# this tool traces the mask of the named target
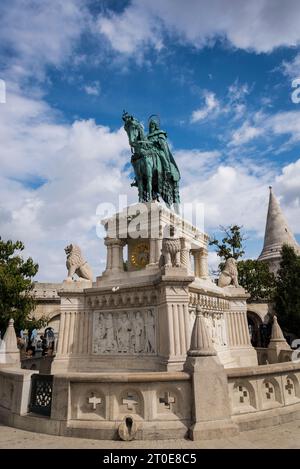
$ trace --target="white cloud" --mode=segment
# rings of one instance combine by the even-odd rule
[[[272,137],[285,136],[289,139],[282,144],[276,151],[282,151],[290,145],[300,141],[300,111],[296,110],[297,111],[282,111],[272,114],[267,114],[261,111],[260,111],[248,116],[248,120],[239,127],[234,130],[231,135],[231,139],[228,145],[231,146],[240,146],[250,142],[259,137]]]
[[[209,251],[208,256],[208,262],[210,273],[211,276],[216,277],[216,273],[218,272],[218,267],[220,263],[221,259],[220,258],[215,251]]]
[[[218,150],[206,151],[201,151],[196,149],[190,150],[181,149],[174,152],[174,157],[178,167],[180,168],[180,170],[182,181],[182,185],[186,183],[190,184],[194,181],[200,179],[198,178],[208,173],[217,166],[220,160],[221,154]]]
[[[245,121],[239,129],[235,130],[232,134],[232,138],[230,143],[229,144],[233,146],[242,145],[262,135],[263,133],[263,129],[250,125],[249,122]]]
[[[32,76],[38,79],[45,79],[44,69],[47,64],[58,67],[71,56],[83,31],[89,27],[90,15],[86,9],[84,0],[13,0],[0,3],[0,41],[2,50],[11,49],[15,52],[6,57],[6,76],[15,81]]]
[[[224,106],[223,111],[228,113],[230,112],[234,114],[233,119],[237,120],[241,118],[245,114],[247,110],[246,103],[246,96],[250,94],[252,87],[249,87],[248,83],[239,83],[239,79],[236,79],[233,84],[228,87],[228,91],[227,95],[228,103]]]
[[[298,160],[285,166],[283,169],[281,174],[277,176],[274,186],[275,190],[281,195],[281,200],[282,204],[289,216],[289,220],[293,220],[293,225],[297,232],[300,233],[300,219],[299,215],[300,203],[300,158]]]
[[[95,81],[95,82],[88,84],[87,84],[83,87],[85,92],[89,95],[95,96],[99,96],[101,90],[99,81]]]
[[[289,76],[291,79],[298,78],[300,77],[300,54],[298,53],[294,58],[292,61],[283,61],[282,66],[283,71],[285,75]]]
[[[279,112],[269,117],[265,123],[265,127],[271,130],[275,135],[290,134],[292,141],[300,141],[300,111],[288,111],[286,112]]]
[[[72,125],[58,123],[58,117],[44,101],[31,99],[19,94],[9,93],[7,102],[0,116],[0,138],[2,146],[0,157],[1,170],[0,183],[0,233],[5,238],[18,238],[25,242],[28,251],[40,265],[39,280],[62,280],[65,275],[65,258],[63,248],[67,243],[76,242],[81,245],[97,273],[102,270],[97,259],[104,256],[103,240],[96,238],[96,209],[99,203],[104,202],[118,203],[118,193],[133,194],[126,174],[121,172],[126,162],[130,160],[130,153],[127,136],[123,129],[112,131],[107,127],[98,125],[92,120],[75,121]],[[34,190],[29,184],[32,179],[41,179],[42,185]]]
[[[254,0],[250,2],[246,0],[237,1],[227,0],[212,0],[208,2],[202,2],[198,0],[187,0],[183,7],[182,0],[151,0],[132,0],[128,7],[119,14],[101,15],[99,19],[99,30],[108,39],[115,50],[121,53],[132,54],[141,53],[141,49],[145,47],[161,45],[163,32],[167,32],[171,36],[179,41],[191,44],[199,48],[214,43],[217,38],[227,39],[234,47],[257,52],[271,52],[275,47],[299,45],[300,39],[300,32],[299,28],[300,16],[300,4],[298,0]]]
[[[197,201],[204,204],[205,231],[212,232],[221,225],[225,226],[236,223],[243,226],[246,232],[252,232],[252,237],[257,235],[261,240],[257,250],[261,248],[265,225],[268,200],[268,186],[273,185],[275,193],[282,201],[282,206],[292,229],[296,233],[300,233],[299,209],[300,205],[300,159],[295,163],[285,166],[276,174],[273,169],[262,166],[255,172],[248,166],[247,162],[233,165],[223,164],[213,168],[207,173],[202,174],[195,169],[196,174],[193,180],[183,186],[181,192],[182,200],[188,202]]]
[[[239,84],[238,80],[234,80],[236,81],[228,87],[228,94],[230,98],[230,102],[232,103],[237,102],[244,98],[244,97],[250,93],[249,86],[247,83]]]
[[[99,30],[110,42],[113,48],[118,51],[125,54],[138,53],[139,55],[138,47],[150,45],[159,51],[163,46],[160,32],[157,24],[157,20],[147,13],[144,8],[146,6],[135,2],[134,4],[128,8],[120,15],[111,12],[108,16],[99,16],[98,23]]]
[[[204,102],[204,106],[192,112],[190,120],[191,123],[195,123],[203,120],[207,118],[216,118],[223,114],[230,115],[233,121],[240,119],[245,114],[247,109],[246,104],[246,96],[251,92],[249,85],[245,83],[240,84],[237,78],[228,88],[228,92],[224,99],[220,101],[213,92],[206,90],[203,92]]]
[[[214,113],[215,117],[218,113],[219,109],[219,102],[216,97],[214,93],[212,92],[205,91],[204,94],[204,99],[205,103],[203,107],[193,111],[191,118],[191,122],[194,123],[198,122],[207,118],[210,114]]]

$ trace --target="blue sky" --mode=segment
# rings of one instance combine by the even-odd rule
[[[26,242],[27,252],[40,263],[39,281],[60,281],[65,275],[63,247],[70,242],[80,243],[97,276],[103,271],[105,258],[103,242],[96,237],[96,209],[99,203],[117,201],[118,193],[127,194],[130,204],[137,200],[136,190],[130,187],[129,161],[130,152],[121,119],[124,108],[146,124],[150,114],[159,114],[162,127],[167,131],[174,155],[182,174],[181,195],[183,202],[201,201],[205,208],[205,228],[208,233],[217,233],[219,225],[242,224],[247,235],[247,256],[256,257],[262,248],[269,184],[273,186],[296,237],[300,241],[300,151],[300,105],[292,101],[292,80],[300,77],[300,3],[295,0],[244,0],[184,0],[121,1],[61,0],[12,0],[0,3],[0,78],[6,82],[6,104],[0,104],[1,171],[0,176],[0,233],[5,238],[18,238]],[[216,256],[210,253],[211,266],[216,265]]]

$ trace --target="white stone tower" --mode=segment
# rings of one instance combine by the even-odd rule
[[[264,244],[263,249],[258,259],[260,261],[268,262],[269,270],[276,273],[279,267],[281,258],[281,249],[284,243],[291,246],[298,252],[300,252],[300,248],[289,226],[278,202],[270,186],[270,190],[268,211],[265,231]]]

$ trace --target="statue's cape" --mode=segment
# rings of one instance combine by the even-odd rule
[[[167,141],[166,141],[168,150],[168,154],[171,164],[174,168],[173,167],[172,175],[174,179],[174,181],[179,181],[180,179],[180,173],[174,158],[169,148]],[[166,140],[167,140],[167,134],[166,132],[162,130],[159,130],[152,133],[148,134],[147,138],[157,135],[157,136],[162,135],[163,135]]]
[[[175,181],[179,181],[180,179],[180,173],[176,163],[172,154],[170,150],[169,151],[169,158],[171,162],[171,163],[175,168],[176,171],[172,174],[174,178]]]

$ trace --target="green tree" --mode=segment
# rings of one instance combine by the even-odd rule
[[[279,269],[277,273],[275,293],[274,300],[276,313],[280,319],[280,324],[285,330],[296,334],[300,337],[300,256],[296,254],[295,250],[291,247],[287,245],[283,245],[281,253],[282,257]]]
[[[237,263],[238,272],[239,278],[239,284],[244,287],[251,296],[251,300],[264,300],[271,301],[274,293],[275,285],[275,278],[274,274],[270,272],[267,264],[261,261],[248,259],[249,260],[242,260]]]
[[[235,225],[231,225],[227,227],[220,226],[220,229],[225,235],[220,242],[215,236],[209,241],[209,246],[216,246],[216,250],[217,254],[223,261],[218,265],[221,269],[224,263],[227,259],[232,257],[237,260],[245,254],[243,243],[246,238],[242,232],[242,226]]]
[[[15,326],[16,330],[38,328],[43,326],[46,322],[44,318],[37,322],[32,316],[35,306],[35,301],[32,292],[34,284],[32,279],[36,274],[38,270],[38,266],[30,257],[25,261],[20,254],[24,249],[24,244],[20,241],[13,242],[12,240],[4,241],[0,238],[0,330],[3,334],[7,327],[9,319],[13,318],[15,322]]]

